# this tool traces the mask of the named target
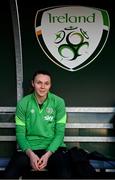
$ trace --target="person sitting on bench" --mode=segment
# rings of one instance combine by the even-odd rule
[[[18,146],[21,151],[16,151],[14,154],[5,170],[5,178],[9,179],[10,178],[18,178],[29,171],[31,169],[38,172],[47,167],[49,174],[50,178],[70,178],[70,174],[67,161],[65,163],[64,153],[66,152],[67,148],[64,142],[64,135],[66,123],[66,117],[65,104],[64,99],[50,92],[51,84],[51,76],[49,72],[42,70],[40,71],[36,71],[33,76],[32,83],[33,92],[29,94],[24,97],[17,103],[15,119],[16,125],[16,138]]]

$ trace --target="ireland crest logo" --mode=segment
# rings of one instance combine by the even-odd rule
[[[110,24],[109,16],[107,11],[100,9],[88,7],[80,6],[60,6],[56,7],[52,7],[40,10],[37,11],[35,19],[35,33],[39,44],[44,52],[51,61],[62,68],[69,71],[76,71],[83,68],[92,62],[101,52],[104,47],[107,40],[109,34]]]

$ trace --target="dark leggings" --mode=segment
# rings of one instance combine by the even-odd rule
[[[56,178],[60,179],[63,178],[68,179],[66,178],[71,178],[70,165],[70,164],[65,155],[66,153],[66,149],[64,148],[59,148],[56,152],[51,155],[48,161],[47,167],[49,176],[49,178]],[[15,179],[19,178],[19,177],[24,175],[30,171],[31,169],[30,164],[30,160],[28,156],[23,152],[15,152],[8,165],[6,168],[4,176],[4,178],[9,179]],[[44,150],[36,150],[34,151],[40,158],[46,151]]]

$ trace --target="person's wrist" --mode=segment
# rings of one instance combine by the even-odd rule
[[[31,149],[27,149],[26,151],[26,155],[29,157],[31,157],[34,153]]]
[[[47,152],[48,157],[50,157],[53,153],[54,152],[48,151]]]

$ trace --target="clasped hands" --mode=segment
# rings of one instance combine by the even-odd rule
[[[48,160],[49,158],[52,154],[52,152],[48,151],[42,156],[41,157],[40,159],[34,152],[31,153],[30,160],[31,165],[33,169],[33,170],[38,171],[40,171],[44,169],[47,165]]]

